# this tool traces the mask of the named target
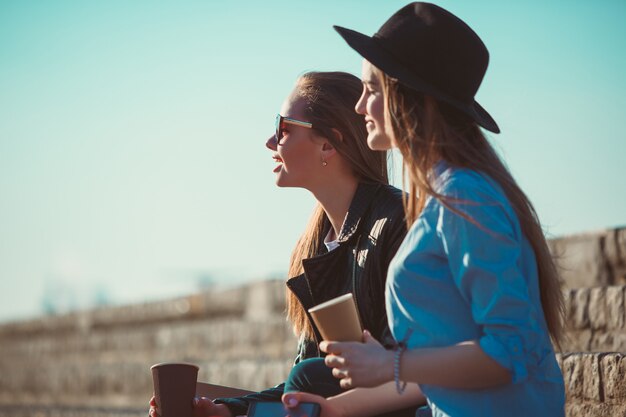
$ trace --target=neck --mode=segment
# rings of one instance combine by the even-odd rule
[[[315,190],[310,190],[321,205],[329,219],[334,233],[334,238],[338,237],[345,218],[355,193],[358,186],[358,180],[354,177],[347,177],[343,178],[337,178],[332,184],[332,186],[321,187]]]

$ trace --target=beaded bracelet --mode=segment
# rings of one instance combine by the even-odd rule
[[[400,395],[403,393],[406,387],[407,383],[403,381],[401,386],[400,375],[400,361],[402,355],[406,349],[406,345],[401,343],[396,346],[394,353],[394,378],[396,386],[397,393]]]
[[[402,382],[402,386],[400,379],[400,363],[401,357],[404,352],[407,348],[407,343],[409,339],[412,332],[412,329],[409,328],[406,333],[402,341],[396,344],[394,351],[394,378],[396,386],[396,389],[399,395],[403,393],[407,385],[406,381]]]

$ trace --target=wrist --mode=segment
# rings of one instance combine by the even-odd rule
[[[330,411],[330,415],[333,417],[346,417],[351,414],[349,408],[352,402],[351,401],[347,401],[341,396],[336,396],[334,397],[330,397],[325,400],[327,406],[326,411]],[[322,410],[321,415],[325,415],[326,413],[324,410],[324,403],[320,403]]]
[[[393,355],[393,363],[392,367],[393,371],[393,379],[395,383],[396,390],[399,395],[403,393],[406,387],[407,382],[401,379],[401,362],[404,355],[406,351],[406,346],[403,342],[394,348]]]
[[[384,373],[382,376],[383,378],[383,382],[393,381],[395,376],[394,368],[395,358],[395,349],[385,350],[385,360],[384,358],[385,363],[383,367]]]

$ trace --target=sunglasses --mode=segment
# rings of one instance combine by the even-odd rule
[[[284,135],[283,130],[283,124],[290,124],[299,126],[307,128],[313,128],[312,123],[308,122],[300,121],[295,119],[284,117],[278,113],[276,117],[275,132],[275,136],[277,141],[277,145],[280,145]]]

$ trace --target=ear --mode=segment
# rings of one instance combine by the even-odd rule
[[[338,142],[342,142],[343,140],[343,136],[341,132],[337,129],[336,128],[332,128],[331,130],[335,138]]]
[[[321,151],[322,160],[326,161],[330,160],[333,156],[337,154],[337,151],[334,145],[328,140],[324,140],[322,144]],[[335,140],[339,141],[343,141],[343,136],[339,130],[332,128],[332,132],[335,136]]]
[[[321,153],[320,151],[321,159],[322,161],[326,161],[327,162],[333,158],[337,153],[337,151],[335,147],[329,142],[325,140],[321,147]]]

